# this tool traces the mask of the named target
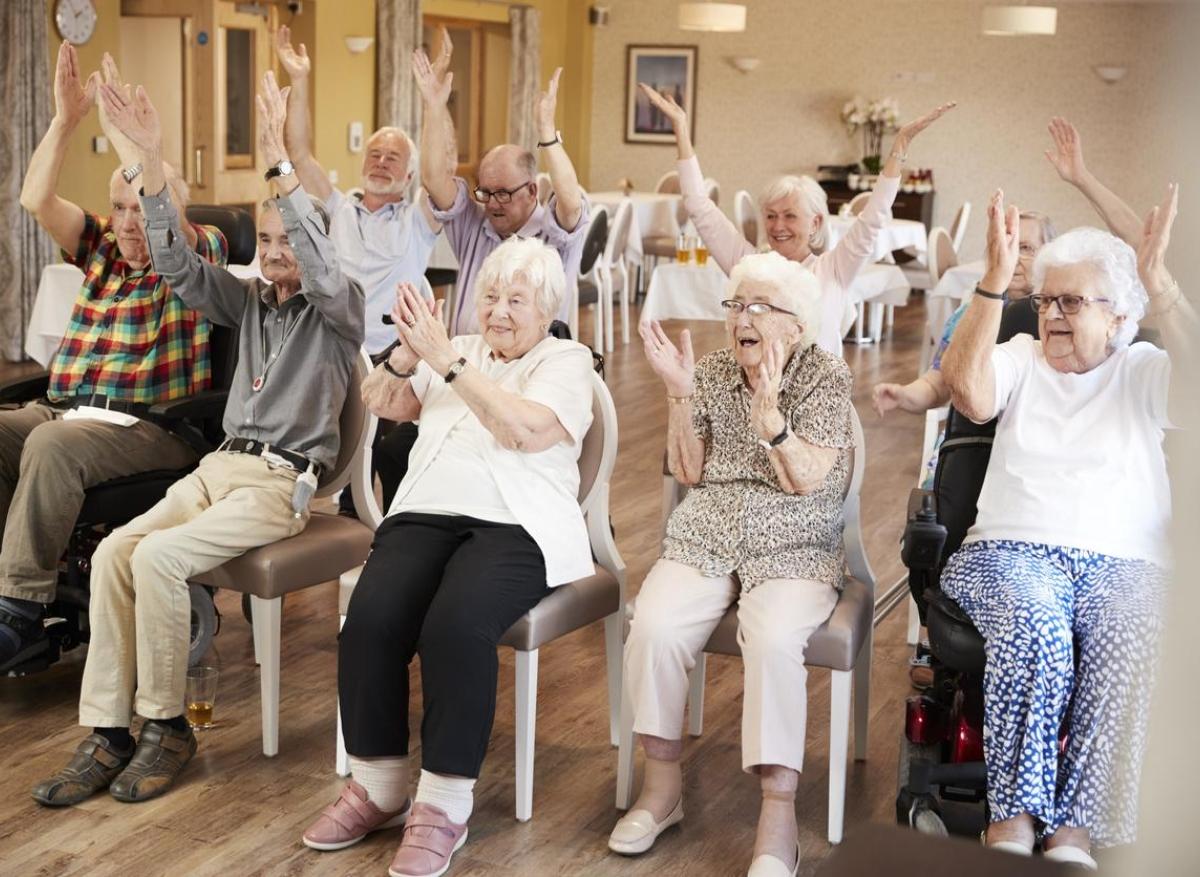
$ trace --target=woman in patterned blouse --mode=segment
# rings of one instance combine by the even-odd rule
[[[820,329],[821,285],[808,269],[775,253],[747,255],[732,271],[725,309],[730,345],[695,362],[686,330],[677,349],[657,323],[642,330],[647,358],[666,385],[669,410],[668,459],[672,475],[692,489],[670,517],[663,554],[642,584],[625,653],[625,677],[647,760],[643,788],[637,802],[613,830],[608,846],[616,852],[633,855],[648,850],[661,830],[682,820],[680,755],[687,677],[707,639],[731,604],[736,602],[745,677],[742,737],[744,770],[760,774],[763,794],[752,875],[793,874],[798,861],[794,799],[803,758],[806,703],[804,653],[808,638],[833,610],[842,578],[842,492],[849,471],[851,374],[844,361],[814,344]]]

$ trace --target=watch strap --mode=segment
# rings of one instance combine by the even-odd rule
[[[1001,301],[1005,299],[1005,293],[995,293],[984,290],[981,286],[977,285],[974,291],[976,295],[982,296],[985,299]]]
[[[769,444],[771,448],[779,447],[789,436],[791,434],[788,425],[785,423],[783,430],[776,436],[770,440]]]
[[[547,148],[557,144],[562,144],[563,142],[560,130],[556,131],[554,139],[548,141],[536,143],[538,148]]]
[[[411,378],[415,375],[417,370],[415,367],[409,371],[405,372],[399,372],[393,367],[388,359],[384,359],[382,364],[385,370],[394,376],[401,379],[407,379]]]
[[[466,357],[459,357],[461,358],[451,365],[444,377],[445,382],[448,384],[453,382],[466,366],[467,362]]]

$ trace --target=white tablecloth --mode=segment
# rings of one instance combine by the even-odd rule
[[[727,277],[711,259],[703,268],[692,263],[663,262],[653,271],[639,321],[645,324],[652,320],[682,319],[724,321],[724,312],[719,303],[726,297]],[[901,270],[894,265],[872,264],[860,271],[850,289],[850,307],[855,308],[861,304],[881,305],[885,304],[902,305],[906,303],[910,288]],[[853,322],[854,312],[848,312],[844,330]]]
[[[968,293],[974,289],[985,273],[985,264],[982,259],[960,264],[947,270],[940,279],[937,285],[928,293],[927,306],[929,336],[935,345],[940,339],[946,322]]]
[[[46,266],[41,275],[26,335],[25,353],[43,367],[47,367],[58,347],[67,327],[72,309],[83,281],[83,273],[76,267],[67,263],[57,263]],[[242,278],[261,276],[257,259],[248,266],[233,265],[229,266],[230,273]]]
[[[919,254],[924,254],[927,248],[928,234],[923,224],[914,220],[898,219],[891,219],[883,228],[877,238],[874,256],[875,261],[882,259],[895,250],[911,248]],[[835,246],[853,225],[855,218],[830,215],[827,221],[828,248]]]
[[[594,206],[605,206],[609,213],[610,223],[620,202],[628,197],[634,205],[625,257],[636,264],[640,264],[643,257],[642,239],[647,236],[662,236],[677,237],[680,231],[676,216],[681,196],[676,194],[633,192],[628,196],[620,191],[589,192],[588,197]]]

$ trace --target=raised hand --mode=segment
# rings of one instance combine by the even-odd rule
[[[645,353],[651,367],[663,381],[669,395],[680,397],[691,396],[694,386],[695,360],[689,330],[681,332],[679,349],[674,346],[657,320],[647,325],[639,325],[639,333],[643,339]]]
[[[764,345],[763,355],[758,367],[758,379],[751,402],[751,424],[760,438],[769,440],[777,436],[784,429],[786,422],[778,408],[778,401],[786,355],[785,347],[782,341],[774,340]]]
[[[444,78],[449,68],[452,59],[453,45],[450,36],[446,27],[442,26],[439,31],[440,39],[440,49],[437,57],[432,64],[432,68],[439,81]]]
[[[957,102],[952,101],[941,105],[933,110],[901,127],[894,138],[891,151],[893,155],[906,156],[912,140],[934,122],[957,106]]]
[[[988,209],[988,226],[985,261],[986,271],[981,286],[986,292],[1000,293],[1006,291],[1011,282],[1019,254],[1019,209],[1014,205],[1010,205],[1005,209],[1003,191],[997,188],[990,201]]]
[[[76,50],[70,43],[64,40],[59,50],[56,63],[54,91],[57,118],[74,128],[85,117],[93,104],[100,81],[99,72],[92,72],[84,82],[80,78],[79,65]]]
[[[1177,214],[1178,196],[1178,184],[1173,183],[1168,186],[1167,193],[1162,203],[1154,207],[1147,216],[1137,254],[1139,276],[1153,304],[1156,297],[1166,294],[1173,288],[1174,282],[1165,264],[1165,256],[1169,245],[1172,226]]]
[[[900,399],[903,392],[903,386],[895,383],[879,383],[874,386],[872,393],[872,405],[878,416],[882,418],[890,411],[900,407]]]
[[[556,138],[556,126],[555,122],[556,114],[557,96],[562,68],[558,67],[551,78],[547,90],[539,93],[535,99],[534,112],[535,123],[540,142],[548,142]]]
[[[111,82],[105,82],[99,89],[100,103],[112,126],[129,140],[145,155],[161,152],[162,140],[161,124],[156,110],[142,86],[138,86],[130,96],[126,89]]]
[[[451,90],[453,74],[447,73],[440,77],[423,49],[416,49],[413,54],[412,69],[419,89],[426,104],[434,107],[439,106],[444,106],[448,101]]]
[[[397,298],[392,314],[401,344],[410,350],[416,359],[424,360],[437,373],[444,376],[450,365],[459,357],[451,344],[442,317],[442,300],[438,300],[432,307],[411,283],[400,283],[398,287]]]
[[[1081,139],[1075,127],[1065,119],[1057,116],[1052,118],[1048,126],[1048,130],[1054,142],[1054,149],[1045,150],[1045,155],[1063,181],[1077,185],[1083,180],[1087,172],[1083,156]]]
[[[311,62],[304,44],[300,42],[298,50],[292,46],[290,38],[290,30],[286,25],[282,25],[276,29],[274,36],[274,46],[276,55],[291,80],[307,77],[311,71]]]
[[[284,128],[287,112],[287,98],[291,87],[280,89],[272,71],[267,71],[263,78],[262,89],[256,97],[259,122],[259,145],[263,159],[268,168],[288,158],[284,143]]]
[[[651,103],[670,119],[677,135],[681,132],[689,132],[687,112],[677,104],[672,96],[660,94],[645,83],[639,83],[638,87]]]

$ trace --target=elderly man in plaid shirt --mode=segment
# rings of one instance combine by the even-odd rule
[[[62,343],[51,363],[47,397],[14,411],[0,412],[0,521],[4,524],[0,553],[0,673],[33,658],[47,645],[42,622],[44,605],[54,600],[58,565],[89,486],[153,469],[183,468],[195,462],[197,454],[184,441],[144,418],[150,405],[203,392],[210,384],[209,322],[181,302],[153,270],[136,189],[137,168],[115,171],[110,182],[112,213],[104,219],[62,198],[55,192],[70,137],[91,108],[99,80],[97,72],[82,80],[74,47],[64,42],[59,52],[55,77],[56,114],[29,164],[20,201],[85,276]],[[187,241],[203,258],[222,265],[226,258],[226,242],[216,229],[185,224]],[[139,418],[127,427],[99,417],[96,407]],[[170,183],[178,203],[186,203],[187,186],[177,175]]]

